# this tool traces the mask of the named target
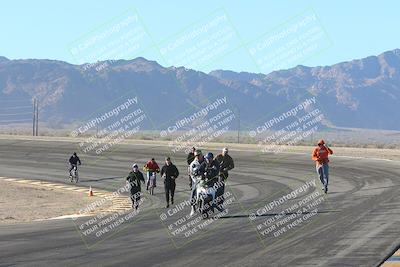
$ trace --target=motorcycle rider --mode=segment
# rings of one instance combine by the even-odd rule
[[[328,192],[329,174],[329,161],[328,156],[333,154],[333,151],[326,145],[324,140],[320,139],[322,140],[319,140],[317,145],[319,145],[313,150],[312,157],[312,161],[313,159],[316,163],[316,170],[320,180],[323,186],[322,190],[326,193],[325,194]]]
[[[205,176],[206,180],[210,181],[210,185],[213,186],[218,180],[220,169],[220,167],[217,161],[214,160],[214,156],[213,153],[210,152],[206,154],[205,158],[206,162],[205,171]]]
[[[69,171],[69,178],[72,178],[71,172],[74,167],[77,167],[77,165],[81,165],[81,161],[79,157],[78,157],[76,152],[74,152],[72,156],[69,159],[69,166],[70,164]]]
[[[222,153],[218,155],[215,159],[215,161],[219,163],[220,168],[219,183],[218,189],[216,195],[216,197],[219,201],[217,208],[219,211],[223,211],[224,195],[225,188],[225,184],[229,174],[228,171],[232,170],[234,167],[234,162],[232,158],[228,153],[228,148],[227,147],[223,148]]]
[[[151,158],[151,160],[147,162],[144,166],[144,172],[145,170],[147,174],[146,189],[148,192],[150,184],[151,182],[151,187],[150,194],[153,194],[154,187],[156,187],[156,173],[159,173],[160,171],[159,167],[154,158]]]
[[[167,203],[166,208],[169,208],[169,201],[171,195],[171,203],[173,206],[174,202],[174,195],[176,184],[175,179],[179,177],[179,172],[177,168],[171,161],[170,157],[167,157],[165,161],[165,165],[162,167],[161,172],[161,176],[165,178],[164,181],[164,185],[166,197],[166,201]]]
[[[139,168],[137,164],[133,164],[132,166],[132,170],[128,175],[126,179],[127,181],[130,185],[130,198],[132,202],[132,208],[138,209],[141,193],[141,182],[145,183],[145,180],[143,174],[139,170]]]
[[[197,184],[202,178],[204,174],[205,170],[206,163],[205,161],[201,150],[197,149],[194,153],[195,157],[189,168],[189,173],[191,177],[192,181],[191,193],[190,195],[191,211],[190,216],[193,216],[195,212],[196,196],[196,190]]]
[[[192,188],[192,180],[189,172],[190,164],[192,163],[195,158],[195,154],[196,148],[194,147],[192,147],[191,151],[188,153],[187,158],[188,170],[189,182],[189,186],[191,190]]]

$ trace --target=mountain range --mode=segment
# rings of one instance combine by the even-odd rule
[[[100,114],[101,107],[112,107],[113,101],[132,95],[136,95],[153,123],[148,128],[162,128],[163,124],[190,110],[195,110],[220,96],[226,96],[231,107],[240,113],[243,128],[253,128],[260,119],[282,112],[308,97],[315,96],[319,107],[324,111],[326,128],[358,128],[400,130],[400,113],[397,109],[400,105],[400,48],[377,55],[327,66],[308,67],[300,65],[290,69],[276,71],[266,74],[217,70],[206,73],[182,67],[166,67],[141,57],[130,60],[114,60],[99,62],[96,66],[106,66],[100,69],[86,65],[75,65],[61,61],[42,59],[26,59],[10,60],[5,57],[0,57],[0,122],[13,121],[16,117],[9,117],[10,110],[18,107],[15,103],[29,102],[35,96],[40,102],[40,121],[46,123],[49,127],[60,128],[78,120],[83,121],[91,118],[92,114]]]

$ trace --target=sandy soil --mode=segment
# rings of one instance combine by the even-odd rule
[[[21,222],[25,222],[39,219],[43,219],[72,214],[76,214],[87,205],[98,199],[97,197],[88,197],[85,193],[65,191],[63,190],[18,183],[6,181],[0,179],[0,223],[4,223],[8,224]]]

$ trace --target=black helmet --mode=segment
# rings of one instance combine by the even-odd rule
[[[75,156],[77,156],[77,153],[75,152],[72,154]]]

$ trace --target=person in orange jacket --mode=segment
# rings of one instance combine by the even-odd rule
[[[328,156],[333,154],[333,152],[325,143],[322,139],[318,142],[318,146],[314,149],[312,154],[312,158],[316,163],[316,170],[323,187],[324,192],[326,193],[328,192],[329,174],[329,164],[328,166],[329,161]]]

